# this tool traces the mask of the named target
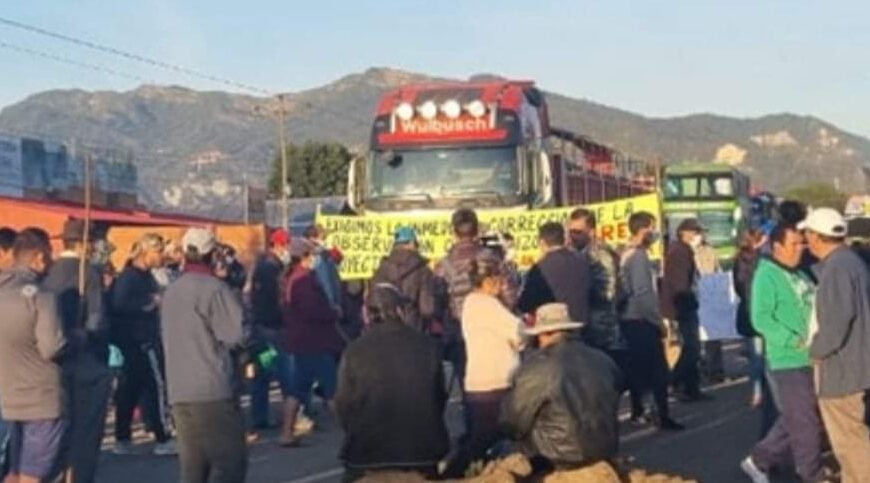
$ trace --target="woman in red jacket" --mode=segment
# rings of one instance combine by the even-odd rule
[[[317,382],[331,410],[336,388],[338,357],[343,347],[343,341],[336,328],[339,315],[332,307],[320,286],[312,269],[315,246],[306,240],[299,237],[291,242],[291,262],[285,277],[282,298],[284,322],[287,334],[287,350],[295,365],[291,395],[285,400],[283,429],[280,441],[283,446],[296,446],[300,440],[294,433],[295,420],[301,403],[308,400],[313,384]]]

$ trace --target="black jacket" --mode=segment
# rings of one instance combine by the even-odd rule
[[[689,245],[679,241],[674,241],[670,245],[666,254],[661,294],[661,308],[662,314],[665,318],[678,321],[697,319],[697,311],[699,306],[695,292],[695,286],[697,271],[693,250]]]
[[[280,281],[284,272],[284,265],[280,259],[272,253],[264,254],[256,263],[252,276],[252,286],[250,306],[252,321],[255,326],[273,329],[279,329],[284,325],[281,311],[280,300],[281,291],[280,286]]]
[[[558,467],[575,467],[611,458],[618,453],[619,433],[617,414],[621,376],[618,369],[607,355],[576,340],[566,340],[533,354],[521,367],[515,376],[513,388],[503,403],[501,418],[503,427],[511,438],[519,443],[521,450],[529,456],[542,456]]]
[[[394,249],[388,256],[383,259],[372,279],[372,285],[386,283],[395,286],[409,301],[406,307],[405,321],[409,325],[421,331],[428,331],[432,319],[436,311],[434,274],[428,265],[428,260],[415,251],[400,249]]]
[[[738,333],[745,337],[754,337],[759,335],[755,330],[751,322],[751,307],[752,279],[758,263],[759,254],[752,254],[750,255],[738,255],[735,261],[733,272],[733,279],[735,291],[740,299],[736,316],[736,328]]]
[[[588,257],[568,248],[562,248],[547,253],[530,271],[519,299],[518,306],[519,310],[524,313],[533,313],[542,305],[555,302],[567,304],[572,320],[585,323],[589,323],[589,310],[591,295],[591,270]]]
[[[160,340],[159,321],[159,309],[154,304],[155,297],[161,292],[156,280],[150,270],[142,270],[129,263],[123,270],[115,281],[112,287],[110,332],[113,343],[120,346],[133,346],[145,344],[158,344]]]
[[[353,468],[403,468],[435,466],[449,451],[448,433],[443,417],[447,396],[444,387],[440,349],[428,336],[398,322],[377,324],[360,338],[350,344],[344,353],[339,370],[338,388],[335,401],[338,418],[345,433],[341,457],[347,466]]]
[[[108,365],[108,340],[109,330],[108,321],[104,309],[104,298],[101,272],[94,266],[88,263],[85,269],[85,278],[84,297],[80,296],[79,281],[80,258],[61,256],[51,267],[43,281],[43,288],[57,295],[58,308],[63,324],[64,332],[70,345],[71,356],[92,355],[97,362]]]

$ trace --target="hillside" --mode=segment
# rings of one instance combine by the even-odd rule
[[[265,184],[276,143],[276,122],[265,111],[274,106],[270,99],[220,92],[202,92],[176,86],[145,86],[126,92],[49,91],[37,94],[0,111],[0,130],[115,147],[133,152],[139,163],[144,198],[152,205],[187,211],[212,211],[240,207],[238,183],[245,177],[257,184]],[[820,119],[780,113],[748,120],[703,114],[674,118],[651,118],[584,100],[549,93],[550,110],[555,125],[580,132],[623,151],[646,159],[677,160],[707,160],[737,164],[752,174],[754,180],[775,191],[808,181],[824,180],[837,184],[845,191],[865,191],[862,166],[870,164],[870,140],[843,131]],[[364,148],[377,98],[386,90],[408,82],[433,79],[425,75],[375,67],[315,89],[288,94],[288,130],[290,141],[336,140],[358,149]]]

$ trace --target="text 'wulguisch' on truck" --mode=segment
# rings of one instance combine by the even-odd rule
[[[461,207],[474,208],[488,230],[514,235],[519,264],[526,267],[537,255],[537,228],[545,221],[565,221],[572,206],[585,205],[598,211],[601,235],[610,242],[624,242],[628,237],[626,220],[631,210],[658,210],[654,172],[641,161],[633,160],[608,147],[571,132],[551,126],[545,96],[529,81],[499,81],[408,85],[384,94],[377,108],[367,155],[354,159],[349,172],[348,203],[358,217],[321,217],[333,241],[346,255],[342,275],[346,278],[365,278],[389,250],[396,227],[409,225],[418,229],[423,253],[434,260],[444,255],[452,242],[449,214]]]

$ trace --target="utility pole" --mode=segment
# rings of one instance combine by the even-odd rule
[[[288,169],[285,127],[285,122],[286,114],[284,100],[284,93],[277,96],[279,103],[278,123],[279,133],[279,139],[281,159],[281,193],[282,215],[282,227],[289,232],[289,207],[288,198],[289,192],[288,173]]]

